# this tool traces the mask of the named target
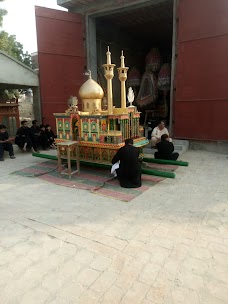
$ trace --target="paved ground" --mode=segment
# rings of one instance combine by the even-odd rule
[[[56,186],[34,178],[28,178],[8,175],[13,171],[44,160],[27,155],[19,155],[16,160],[7,160],[0,164],[0,304],[91,304],[95,303],[152,304],[228,304],[228,298],[228,159],[223,155],[191,151],[183,155],[182,159],[190,161],[190,168],[178,168],[176,180],[166,180],[152,188],[130,203],[125,203],[99,196],[86,191]]]

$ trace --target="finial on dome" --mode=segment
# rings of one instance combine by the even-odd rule
[[[108,50],[106,54],[107,56],[107,64],[110,65],[111,65],[111,53],[109,49],[109,45],[108,47]]]
[[[122,49],[121,55],[120,59],[121,57],[121,68],[125,68],[125,63],[124,59],[125,59],[123,52],[123,51]]]
[[[90,79],[92,78],[91,71],[92,70],[89,70],[84,74],[89,77],[87,78]]]

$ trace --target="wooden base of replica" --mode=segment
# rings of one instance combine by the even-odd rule
[[[105,116],[97,115],[86,116],[78,114],[72,114],[68,115],[64,113],[58,113],[54,114],[56,118],[57,136],[56,143],[68,141],[78,141],[79,145],[79,152],[80,160],[97,163],[102,163],[104,164],[111,163],[113,157],[116,153],[124,144],[125,139],[132,137],[134,141],[134,146],[141,148],[141,153],[144,146],[148,145],[148,140],[143,135],[144,130],[143,127],[139,126],[139,113],[133,114],[131,109],[130,114]],[[72,151],[72,159],[76,157]]]

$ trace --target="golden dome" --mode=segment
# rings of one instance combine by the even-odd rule
[[[93,79],[89,78],[81,87],[79,90],[79,95],[82,100],[85,99],[101,99],[104,97],[104,93],[102,87],[96,82]]]

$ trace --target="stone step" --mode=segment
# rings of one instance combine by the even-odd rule
[[[189,142],[186,140],[173,140],[174,148],[174,152],[178,152],[181,155],[187,151],[189,147]],[[150,143],[149,145],[148,145],[143,149],[143,153],[145,154],[152,155],[158,150],[154,149],[151,149]]]
[[[185,146],[181,145],[178,145],[174,144],[174,149],[180,151],[184,150]]]
[[[189,147],[189,141],[185,140],[178,140],[174,139],[173,141],[174,147],[176,145],[180,145],[184,146]]]
[[[143,151],[144,154],[153,154],[158,150],[154,149],[148,148],[144,148]],[[179,150],[175,149],[174,152],[176,152],[180,154],[182,154],[186,152],[185,150]]]

